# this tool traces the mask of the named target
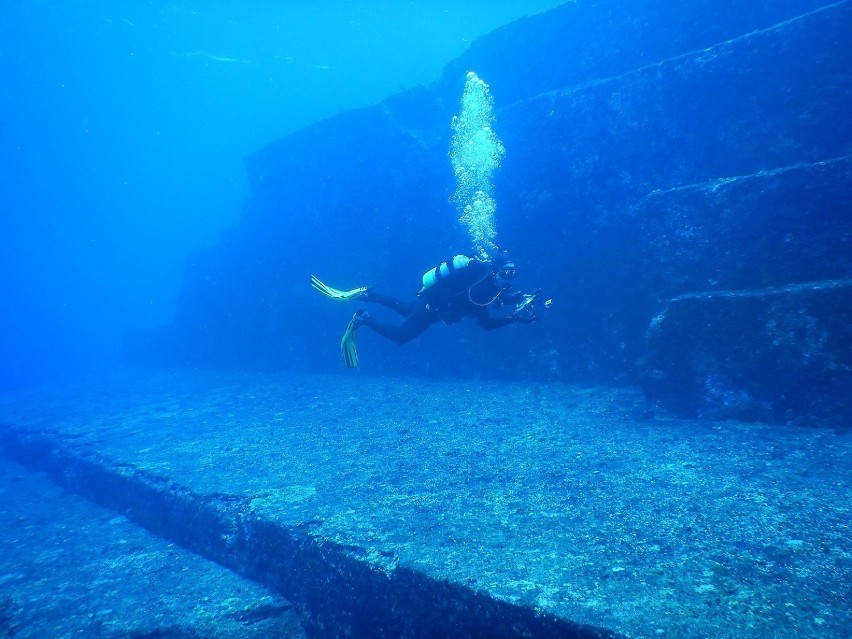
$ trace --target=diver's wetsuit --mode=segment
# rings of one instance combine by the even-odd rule
[[[488,307],[499,308],[504,305],[517,303],[524,297],[523,293],[514,290],[509,287],[501,287],[489,263],[473,261],[469,265],[421,292],[415,302],[408,302],[376,293],[371,289],[360,299],[387,307],[405,318],[402,324],[397,325],[381,321],[367,314],[361,315],[358,320],[358,326],[367,326],[382,336],[399,344],[404,344],[419,336],[433,324],[439,322],[450,324],[460,321],[463,317],[472,317],[484,330],[491,330],[505,326],[517,320],[511,316],[492,317],[489,313]]]

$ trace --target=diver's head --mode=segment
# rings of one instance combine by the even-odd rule
[[[511,285],[511,281],[515,279],[516,275],[516,268],[513,261],[505,251],[501,251],[492,257],[491,261],[491,265],[496,277],[498,284],[502,287],[507,287]]]

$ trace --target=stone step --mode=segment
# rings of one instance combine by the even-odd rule
[[[672,300],[661,314],[652,321],[648,334],[648,357],[645,390],[650,400],[683,415],[750,420],[831,425],[847,429],[852,422],[852,280],[832,280],[758,290],[720,291],[682,295]]]
[[[154,535],[121,516],[57,486],[41,473],[33,473],[0,455],[0,638],[33,639],[165,637],[207,639],[301,639],[305,637],[296,608],[281,596],[175,544]]]

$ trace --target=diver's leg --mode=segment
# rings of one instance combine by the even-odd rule
[[[411,314],[399,326],[378,320],[366,313],[361,314],[356,321],[358,326],[367,326],[382,336],[401,345],[407,343],[425,332],[430,325],[436,321],[432,313],[426,308],[426,304],[415,305]]]
[[[378,304],[390,309],[406,318],[412,315],[415,309],[415,304],[403,301],[393,297],[384,295],[377,293],[370,288],[361,298],[361,300]]]

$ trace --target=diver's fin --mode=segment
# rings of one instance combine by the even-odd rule
[[[368,293],[368,287],[362,287],[346,291],[339,290],[328,286],[315,276],[311,274],[311,284],[313,288],[328,298],[339,301],[346,301],[362,297]]]
[[[348,368],[356,368],[358,364],[358,358],[356,344],[356,338],[358,325],[357,320],[360,314],[356,313],[351,319],[341,340],[340,348],[342,357],[345,363]]]

